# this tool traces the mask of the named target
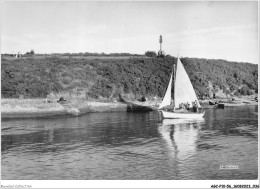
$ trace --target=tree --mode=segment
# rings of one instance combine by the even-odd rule
[[[30,51],[31,56],[32,55],[36,54],[35,53],[33,49]]]
[[[156,57],[157,56],[156,52],[152,51],[146,51],[145,54],[146,56],[151,57]]]
[[[26,55],[34,55],[35,53],[33,49],[29,52],[26,52]]]

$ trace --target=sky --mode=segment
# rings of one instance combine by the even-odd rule
[[[258,5],[257,1],[165,1],[144,1],[140,2],[132,1],[117,2],[85,1],[80,1],[76,2],[70,1],[61,2],[43,1],[33,2],[28,1],[20,2],[5,1],[2,3],[1,20],[1,53],[26,53],[32,49],[37,53],[67,53],[92,52],[117,53],[124,52],[138,54],[143,54],[148,50],[157,52],[159,49],[159,36],[162,35],[163,39],[162,48],[165,53],[174,56],[220,59],[239,62],[247,62],[257,64],[259,60],[258,51]]]

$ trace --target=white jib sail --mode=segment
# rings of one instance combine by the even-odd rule
[[[166,106],[171,104],[171,93],[172,83],[172,79],[173,73],[171,73],[171,75],[169,83],[164,97],[162,102],[160,103],[159,108],[160,109]]]
[[[178,108],[180,103],[186,103],[188,102],[192,107],[192,101],[193,103],[196,99],[199,107],[201,107],[198,100],[191,82],[188,75],[185,70],[179,58],[178,57],[177,64],[175,83],[174,92],[175,107]]]

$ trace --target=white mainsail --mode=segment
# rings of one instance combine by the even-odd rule
[[[159,108],[160,109],[166,106],[171,104],[171,95],[172,81],[173,72],[172,71],[169,83],[164,97],[162,102],[160,103]]]
[[[198,107],[201,107],[198,100],[191,82],[188,75],[185,70],[179,58],[178,57],[177,64],[177,65],[174,90],[174,97],[175,107],[178,108],[180,103],[187,103],[187,102],[191,105],[196,99],[198,103]]]

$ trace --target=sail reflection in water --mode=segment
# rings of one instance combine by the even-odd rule
[[[185,175],[189,174],[190,168],[196,166],[196,163],[193,158],[196,153],[196,141],[197,141],[201,124],[205,123],[204,117],[200,119],[196,119],[192,120],[188,119],[164,119],[162,120],[162,124],[158,129],[159,133],[163,136],[162,137],[166,142],[167,147],[170,154],[169,154],[172,158],[173,162],[175,160],[178,165],[178,171],[180,175],[185,174]],[[180,162],[186,162],[188,165],[183,164]]]

